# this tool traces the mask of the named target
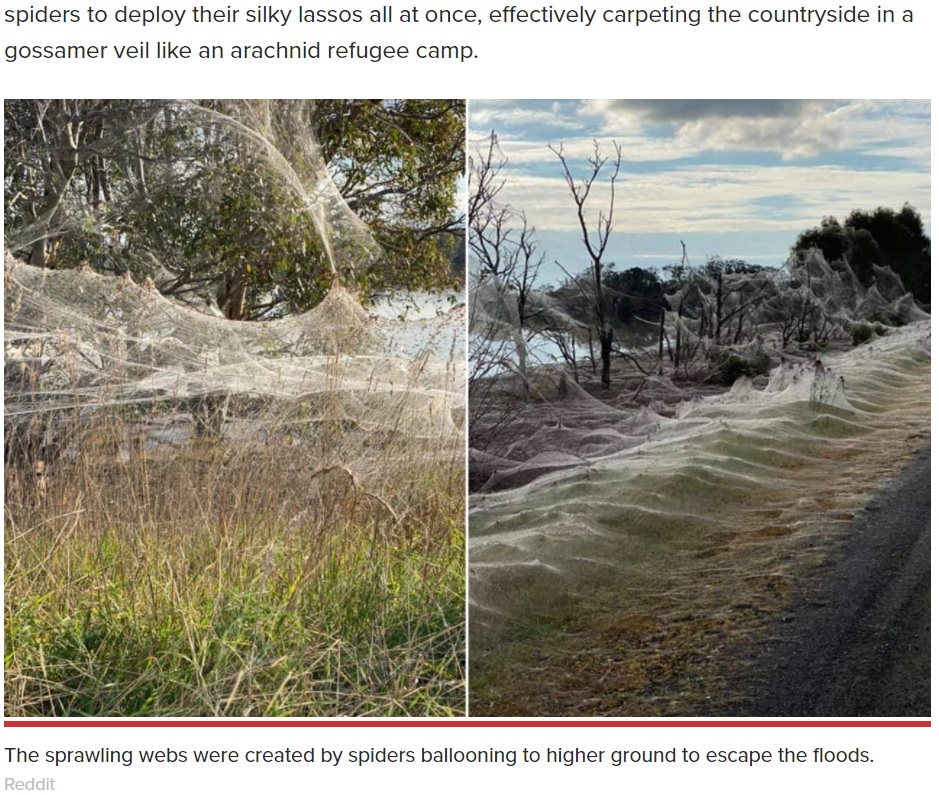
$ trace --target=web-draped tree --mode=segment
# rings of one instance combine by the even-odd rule
[[[347,257],[362,259],[350,281],[368,292],[389,288],[436,288],[455,281],[451,262],[463,243],[463,219],[456,205],[458,183],[464,169],[465,103],[461,100],[299,100],[247,101],[9,100],[5,102],[5,233],[7,246],[18,256],[42,267],[69,268],[85,262],[97,270],[153,277],[163,292],[195,300],[218,301],[230,318],[250,319],[306,309],[320,301],[333,278],[323,244],[310,218],[318,197],[300,190],[278,162],[303,172],[303,137],[315,142],[326,171],[349,209],[366,223],[382,254],[374,258],[350,248]],[[279,119],[299,117],[293,151],[286,136],[276,161],[257,133],[257,120],[267,115],[276,133]]]
[[[527,378],[527,334],[544,308],[533,300],[539,271],[545,259],[536,242],[534,227],[530,225],[524,212],[516,210],[498,200],[505,183],[501,174],[507,162],[499,149],[497,136],[493,131],[484,147],[473,161],[471,169],[471,191],[468,216],[469,248],[474,260],[474,278],[478,280],[480,289],[487,284],[498,294],[511,321],[517,369],[523,378]]]
[[[791,248],[795,256],[803,255],[812,249],[819,249],[830,264],[842,258],[848,263],[863,286],[869,287],[874,279],[874,265],[891,268],[920,303],[930,302],[931,244],[921,217],[914,207],[907,203],[898,211],[885,207],[879,207],[872,211],[853,210],[842,223],[832,216],[823,219],[819,226],[804,230]]]

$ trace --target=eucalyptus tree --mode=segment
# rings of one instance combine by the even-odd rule
[[[244,101],[10,100],[5,103],[5,226],[7,247],[36,266],[66,268],[84,262],[98,270],[152,277],[163,292],[219,305],[230,318],[247,319],[303,310],[317,304],[336,276],[370,294],[393,288],[436,288],[455,282],[451,253],[462,244],[463,219],[456,200],[464,166],[465,103],[460,100],[304,100]],[[320,207],[325,176],[339,206],[368,226],[362,235],[345,235],[343,226]],[[342,248],[348,272],[336,273],[335,248]],[[334,228],[334,240],[325,239],[317,215]]]

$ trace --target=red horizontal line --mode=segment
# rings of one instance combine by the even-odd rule
[[[685,720],[544,720],[474,720],[470,719],[430,720],[369,719],[277,720],[224,720],[107,719],[43,720],[12,719],[4,721],[4,728],[287,728],[295,727],[306,728],[589,728],[798,728],[926,728],[931,727],[931,720],[728,720],[724,721],[710,720],[691,721]]]

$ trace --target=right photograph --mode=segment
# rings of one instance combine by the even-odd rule
[[[930,101],[913,100],[565,100],[475,100],[468,105],[469,403],[469,711],[472,716],[930,716],[930,423],[931,333]]]

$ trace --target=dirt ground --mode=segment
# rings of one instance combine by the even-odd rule
[[[760,661],[754,669],[750,687],[757,693],[752,714],[816,716],[930,716],[930,536],[931,500],[930,482],[931,448],[927,445],[859,514],[848,529],[843,546],[821,584],[780,617],[777,636],[758,652]]]

